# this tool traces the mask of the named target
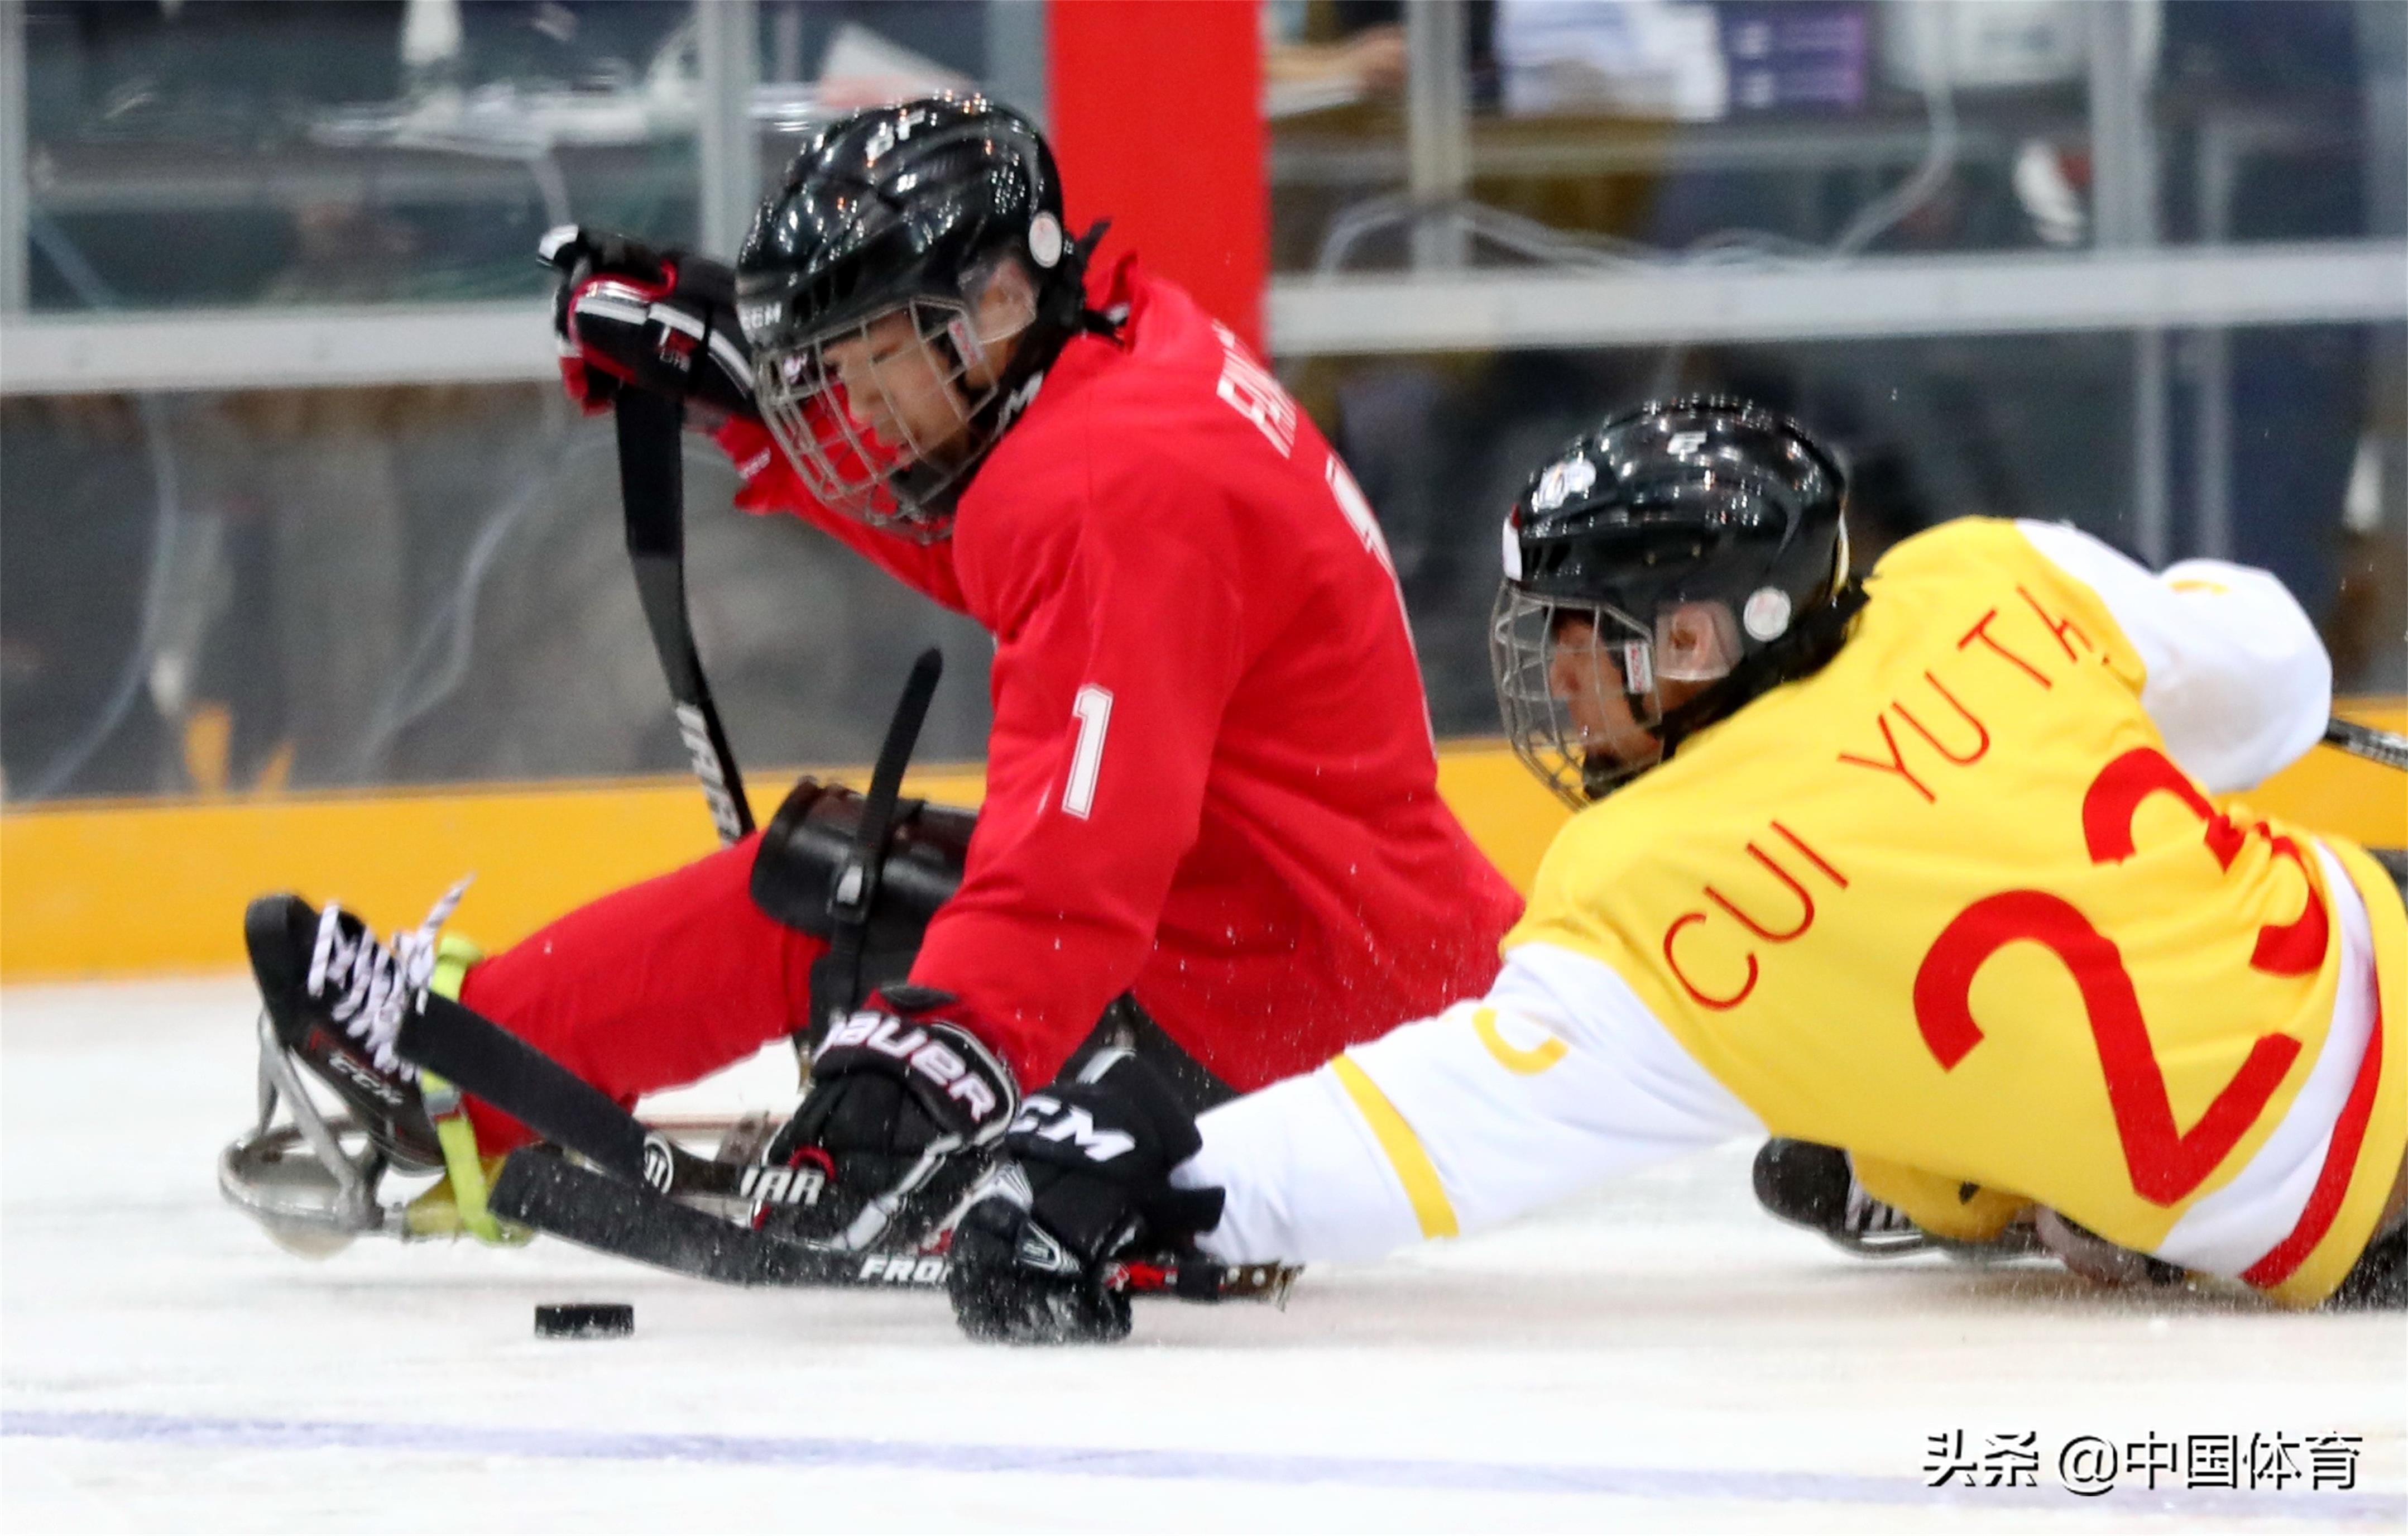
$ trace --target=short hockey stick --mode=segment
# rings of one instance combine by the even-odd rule
[[[723,842],[733,843],[754,827],[740,774],[704,675],[690,620],[685,592],[681,444],[682,402],[630,387],[620,392],[614,410],[626,542],[641,606],[672,696],[677,725]]]
[[[943,1259],[910,1249],[869,1249],[847,1254],[806,1247],[715,1214],[715,1201],[748,1213],[755,1200],[806,1204],[818,1188],[792,1182],[791,1170],[695,1156],[538,1049],[457,1001],[428,992],[406,1013],[395,1043],[403,1056],[517,1119],[551,1144],[512,1153],[486,1201],[492,1214],[603,1253],[707,1280],[739,1285],[939,1287],[945,1279]],[[1282,1301],[1297,1270],[1278,1265],[1225,1266],[1191,1256],[1178,1260],[1126,1262],[1107,1272],[1108,1284],[1134,1294],[1160,1294],[1200,1302],[1244,1299]],[[573,1154],[590,1167],[566,1161],[561,1152]]]
[[[511,1154],[488,1198],[489,1209],[502,1218],[604,1254],[716,1283],[748,1286],[805,1286],[861,1285],[942,1285],[944,1259],[904,1254],[829,1252],[789,1242],[657,1194],[573,1165],[548,1148],[536,1147]]]
[[[624,1181],[646,1182],[647,1143],[654,1135],[616,1101],[535,1047],[464,1005],[429,991],[404,1017],[394,1044],[403,1057],[523,1122],[543,1139],[568,1149]]]
[[[2408,737],[2336,717],[2329,721],[2323,739],[2325,742],[2353,755],[2396,769],[2408,770]]]
[[[579,1168],[546,1150],[532,1147],[511,1155],[488,1200],[496,1215],[591,1249],[693,1277],[735,1285],[942,1289],[949,1263],[941,1255],[891,1249],[845,1253],[799,1245]],[[1190,1256],[1175,1261],[1117,1263],[1106,1269],[1106,1285],[1137,1295],[1158,1295],[1197,1301],[1251,1299],[1283,1304],[1300,1268],[1275,1264],[1231,1266]]]
[[[752,1182],[778,1170],[694,1156],[544,1053],[463,1005],[430,992],[404,1018],[396,1043],[405,1057],[523,1122],[546,1141],[593,1165],[580,1169],[546,1146],[513,1153],[486,1202],[494,1215],[605,1253],[704,1279],[742,1285],[937,1287],[945,1280],[943,1259],[910,1250],[872,1249],[848,1254],[805,1247],[687,1204],[689,1199],[739,1202],[794,1198],[787,1187],[755,1190]],[[1296,1271],[1278,1266],[1228,1267],[1192,1258],[1182,1263],[1122,1265],[1110,1277],[1121,1288],[1197,1300],[1283,1298]]]
[[[620,1181],[668,1193],[726,1199],[744,1197],[743,1178],[752,1167],[693,1156],[536,1047],[464,1005],[430,991],[404,1018],[395,1044],[404,1057],[522,1122],[544,1140],[576,1154]]]

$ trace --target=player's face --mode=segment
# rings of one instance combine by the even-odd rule
[[[1599,642],[1594,622],[1568,612],[1555,619],[1548,685],[1574,725],[1583,753],[1606,757],[1628,768],[1656,762],[1661,754],[1661,740],[1636,721],[1617,654],[1620,648]]]
[[[922,334],[924,309],[908,305],[826,346],[826,358],[842,387],[844,402],[855,426],[882,446],[921,461],[944,460],[968,435],[968,411],[949,367],[940,361],[939,350]]]
[[[882,447],[914,462],[942,462],[963,455],[971,434],[971,396],[984,396],[1008,366],[1017,337],[1034,316],[1035,290],[1016,262],[1005,262],[977,285],[977,295],[970,311],[931,302],[908,304],[826,345],[826,361],[839,382],[853,424]]]

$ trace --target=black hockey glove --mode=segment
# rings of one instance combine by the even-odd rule
[[[733,269],[719,262],[674,251],[657,251],[624,237],[564,224],[547,233],[538,248],[539,258],[559,274],[552,316],[564,385],[571,399],[590,414],[608,409],[622,384],[687,400],[697,426],[711,427],[731,415],[759,420],[749,352],[735,311]]]
[[[1196,1123],[1159,1074],[1133,1055],[1114,1050],[1091,1058],[1076,1078],[1030,1097],[1004,1138],[1008,1162],[959,1223],[950,1252],[949,1290],[958,1323],[974,1339],[1026,1343],[1116,1341],[1130,1331],[1129,1296],[1115,1272],[1128,1261],[1178,1256],[1220,1220],[1224,1191],[1176,1189],[1168,1174],[1201,1147]]]
[[[834,1026],[813,1058],[811,1084],[796,1112],[764,1154],[769,1167],[819,1172],[816,1195],[806,1203],[782,1205],[764,1218],[779,1235],[853,1250],[916,1245],[968,1192],[987,1164],[982,1152],[1000,1140],[1019,1100],[1011,1072],[968,1031],[940,1018],[940,1009],[953,998],[926,988],[896,987]]]

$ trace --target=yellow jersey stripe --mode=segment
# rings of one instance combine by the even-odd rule
[[[1515,1046],[1504,1039],[1498,1026],[1495,1009],[1483,1007],[1473,1013],[1474,1033],[1491,1056],[1510,1072],[1524,1076],[1541,1074],[1568,1054],[1568,1046],[1561,1039],[1551,1037],[1536,1047],[1526,1049]]]
[[[1342,1054],[1331,1060],[1329,1067],[1373,1133],[1395,1170],[1413,1209],[1424,1238],[1457,1236],[1458,1223],[1441,1183],[1416,1133],[1380,1089],[1350,1056]]]

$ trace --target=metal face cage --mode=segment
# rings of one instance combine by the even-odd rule
[[[1532,597],[1509,581],[1500,586],[1490,626],[1492,669],[1505,734],[1517,757],[1567,804],[1578,810],[1655,764],[1660,754],[1650,734],[1661,722],[1653,628],[1610,606]],[[1576,718],[1572,692],[1586,692],[1588,725]],[[1616,693],[1628,719],[1612,720]]]
[[[954,494],[1009,421],[1000,349],[1034,323],[1034,307],[1025,307],[997,331],[981,334],[972,304],[963,299],[925,295],[754,352],[756,395],[765,422],[808,492],[831,510],[928,541],[942,537],[949,527]],[[991,268],[965,282],[966,293],[980,294],[995,272]]]

